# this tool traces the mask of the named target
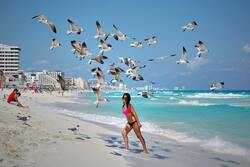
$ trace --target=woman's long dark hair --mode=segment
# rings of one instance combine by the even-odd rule
[[[126,97],[127,95],[126,106],[127,107],[128,107],[130,103],[131,97],[129,93],[124,93],[122,97],[123,100],[125,95]],[[125,105],[124,103],[122,107],[124,108],[124,104]]]

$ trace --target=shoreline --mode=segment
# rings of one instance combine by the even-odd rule
[[[211,152],[203,149],[198,146],[191,145],[170,140],[164,137],[143,132],[144,137],[147,143],[149,151],[149,155],[143,155],[141,145],[133,132],[129,133],[130,149],[128,152],[122,148],[122,138],[120,132],[122,130],[117,127],[110,125],[84,120],[49,110],[44,106],[38,105],[41,101],[42,104],[60,102],[74,102],[74,95],[69,93],[63,97],[56,94],[49,95],[49,93],[39,94],[33,94],[29,92],[27,93],[22,93],[20,100],[24,105],[28,105],[29,109],[19,108],[1,101],[3,111],[0,111],[0,124],[1,136],[0,145],[3,145],[5,149],[0,152],[0,165],[7,166],[11,165],[28,166],[81,166],[85,165],[98,166],[104,165],[105,166],[117,164],[119,166],[150,166],[155,165],[160,167],[167,166],[177,167],[178,166],[220,166],[225,165],[230,166],[249,166],[250,160],[243,157]],[[31,119],[27,122],[33,127],[25,126],[22,121],[15,119],[19,112],[24,115],[31,115]],[[67,130],[67,128],[76,126],[78,123],[80,126],[80,136],[75,136],[72,132]],[[15,149],[11,146],[14,142]]]

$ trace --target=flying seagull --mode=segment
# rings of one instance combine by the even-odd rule
[[[191,22],[182,27],[183,31],[189,30],[193,31],[195,26],[199,25],[194,21]]]
[[[105,39],[108,38],[108,33],[107,36],[104,32],[104,30],[100,23],[97,21],[96,20],[97,34],[93,37],[96,38],[101,38]]]
[[[120,79],[121,72],[124,72],[124,70],[119,67],[116,67],[115,64],[111,64],[113,65],[110,65],[107,72],[112,75],[114,75],[115,78],[111,80],[111,83],[119,82],[123,82],[122,83],[124,82]]]
[[[103,72],[100,67],[96,67],[96,68],[91,69],[92,74],[96,76],[98,80],[99,85],[104,85],[105,83],[105,78]]]
[[[90,59],[88,62],[88,64],[92,64],[92,61],[95,61],[101,64],[104,64],[104,60],[109,58],[105,56],[104,55],[104,51],[102,51],[101,54],[98,55],[91,58]]]
[[[146,41],[149,46],[152,45],[156,44],[157,43],[156,36],[155,36],[148,38],[143,41]]]
[[[115,35],[111,35],[116,39],[117,39],[121,41],[123,41],[129,38],[129,37],[120,30],[117,26],[113,24],[114,29],[115,27],[116,33]]]
[[[57,77],[58,78],[57,81],[60,85],[62,91],[62,95],[63,97],[64,91],[66,91],[67,90],[66,85],[66,83],[63,77],[62,76],[58,74]]]
[[[67,31],[67,35],[69,35],[73,33],[82,34],[80,33],[86,30],[83,28],[78,28],[78,27],[72,20],[68,19],[67,20],[70,25],[70,29],[71,30]]]
[[[163,56],[150,59],[147,61],[162,61],[170,57],[172,57],[176,56],[176,54],[172,54],[172,55]]]
[[[217,82],[212,84],[210,88],[210,90],[214,91],[215,90],[219,90],[223,88],[224,84],[223,80],[222,82]]]
[[[87,48],[87,46],[85,42],[82,43],[82,44],[78,41],[71,41],[71,44],[74,49],[73,50],[74,55],[77,51],[80,56],[80,60],[81,60],[88,56],[92,55],[92,54]]]
[[[137,41],[134,41],[134,42],[130,44],[131,47],[138,48],[142,48],[143,46],[142,42],[140,41],[138,41],[135,39],[137,38],[131,38],[135,40]]]
[[[111,44],[107,44],[101,39],[98,46],[101,50],[100,53],[102,52],[106,52],[112,50],[113,49]]]
[[[46,19],[44,15],[37,15],[31,18],[33,19],[38,18],[38,21],[43,24],[47,24],[55,34],[57,31],[56,32],[56,28],[53,22]]]
[[[51,44],[50,50],[54,50],[53,49],[58,47],[62,45],[58,42],[60,41],[58,41],[54,38],[53,37]]]
[[[96,100],[95,105],[96,103],[96,108],[98,108],[100,102],[103,101],[108,102],[110,101],[106,98],[102,96],[102,89],[101,91],[102,87],[99,85],[95,86],[97,87],[92,87],[92,89],[96,96]]]
[[[202,41],[199,41],[197,46],[196,44],[195,46],[198,51],[197,53],[198,57],[200,57],[204,54],[208,52],[208,50],[205,45]]]
[[[190,62],[187,60],[187,55],[185,47],[183,47],[182,56],[181,54],[181,59],[175,62],[178,64],[186,64]]]

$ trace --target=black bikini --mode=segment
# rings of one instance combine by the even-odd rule
[[[129,123],[131,122],[126,122],[132,127],[134,126],[132,125],[138,121],[132,121],[134,122]]]

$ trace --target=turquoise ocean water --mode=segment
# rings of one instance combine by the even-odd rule
[[[142,130],[154,134],[165,136],[178,142],[192,144],[200,145],[202,148],[217,152],[240,155],[249,156],[250,151],[250,91],[220,91],[216,92],[206,91],[152,91],[155,95],[155,97],[147,99],[137,95],[138,91],[128,91],[132,97],[132,103],[141,121],[143,126]],[[112,125],[122,128],[125,124],[126,121],[124,116],[121,112],[121,107],[122,103],[121,98],[123,92],[117,91],[109,91],[104,93],[105,97],[109,98],[110,102],[106,103],[101,103],[97,109],[94,104],[95,98],[94,92],[85,92],[74,98],[74,103],[58,103],[54,104],[59,110],[66,114],[83,119]]]

